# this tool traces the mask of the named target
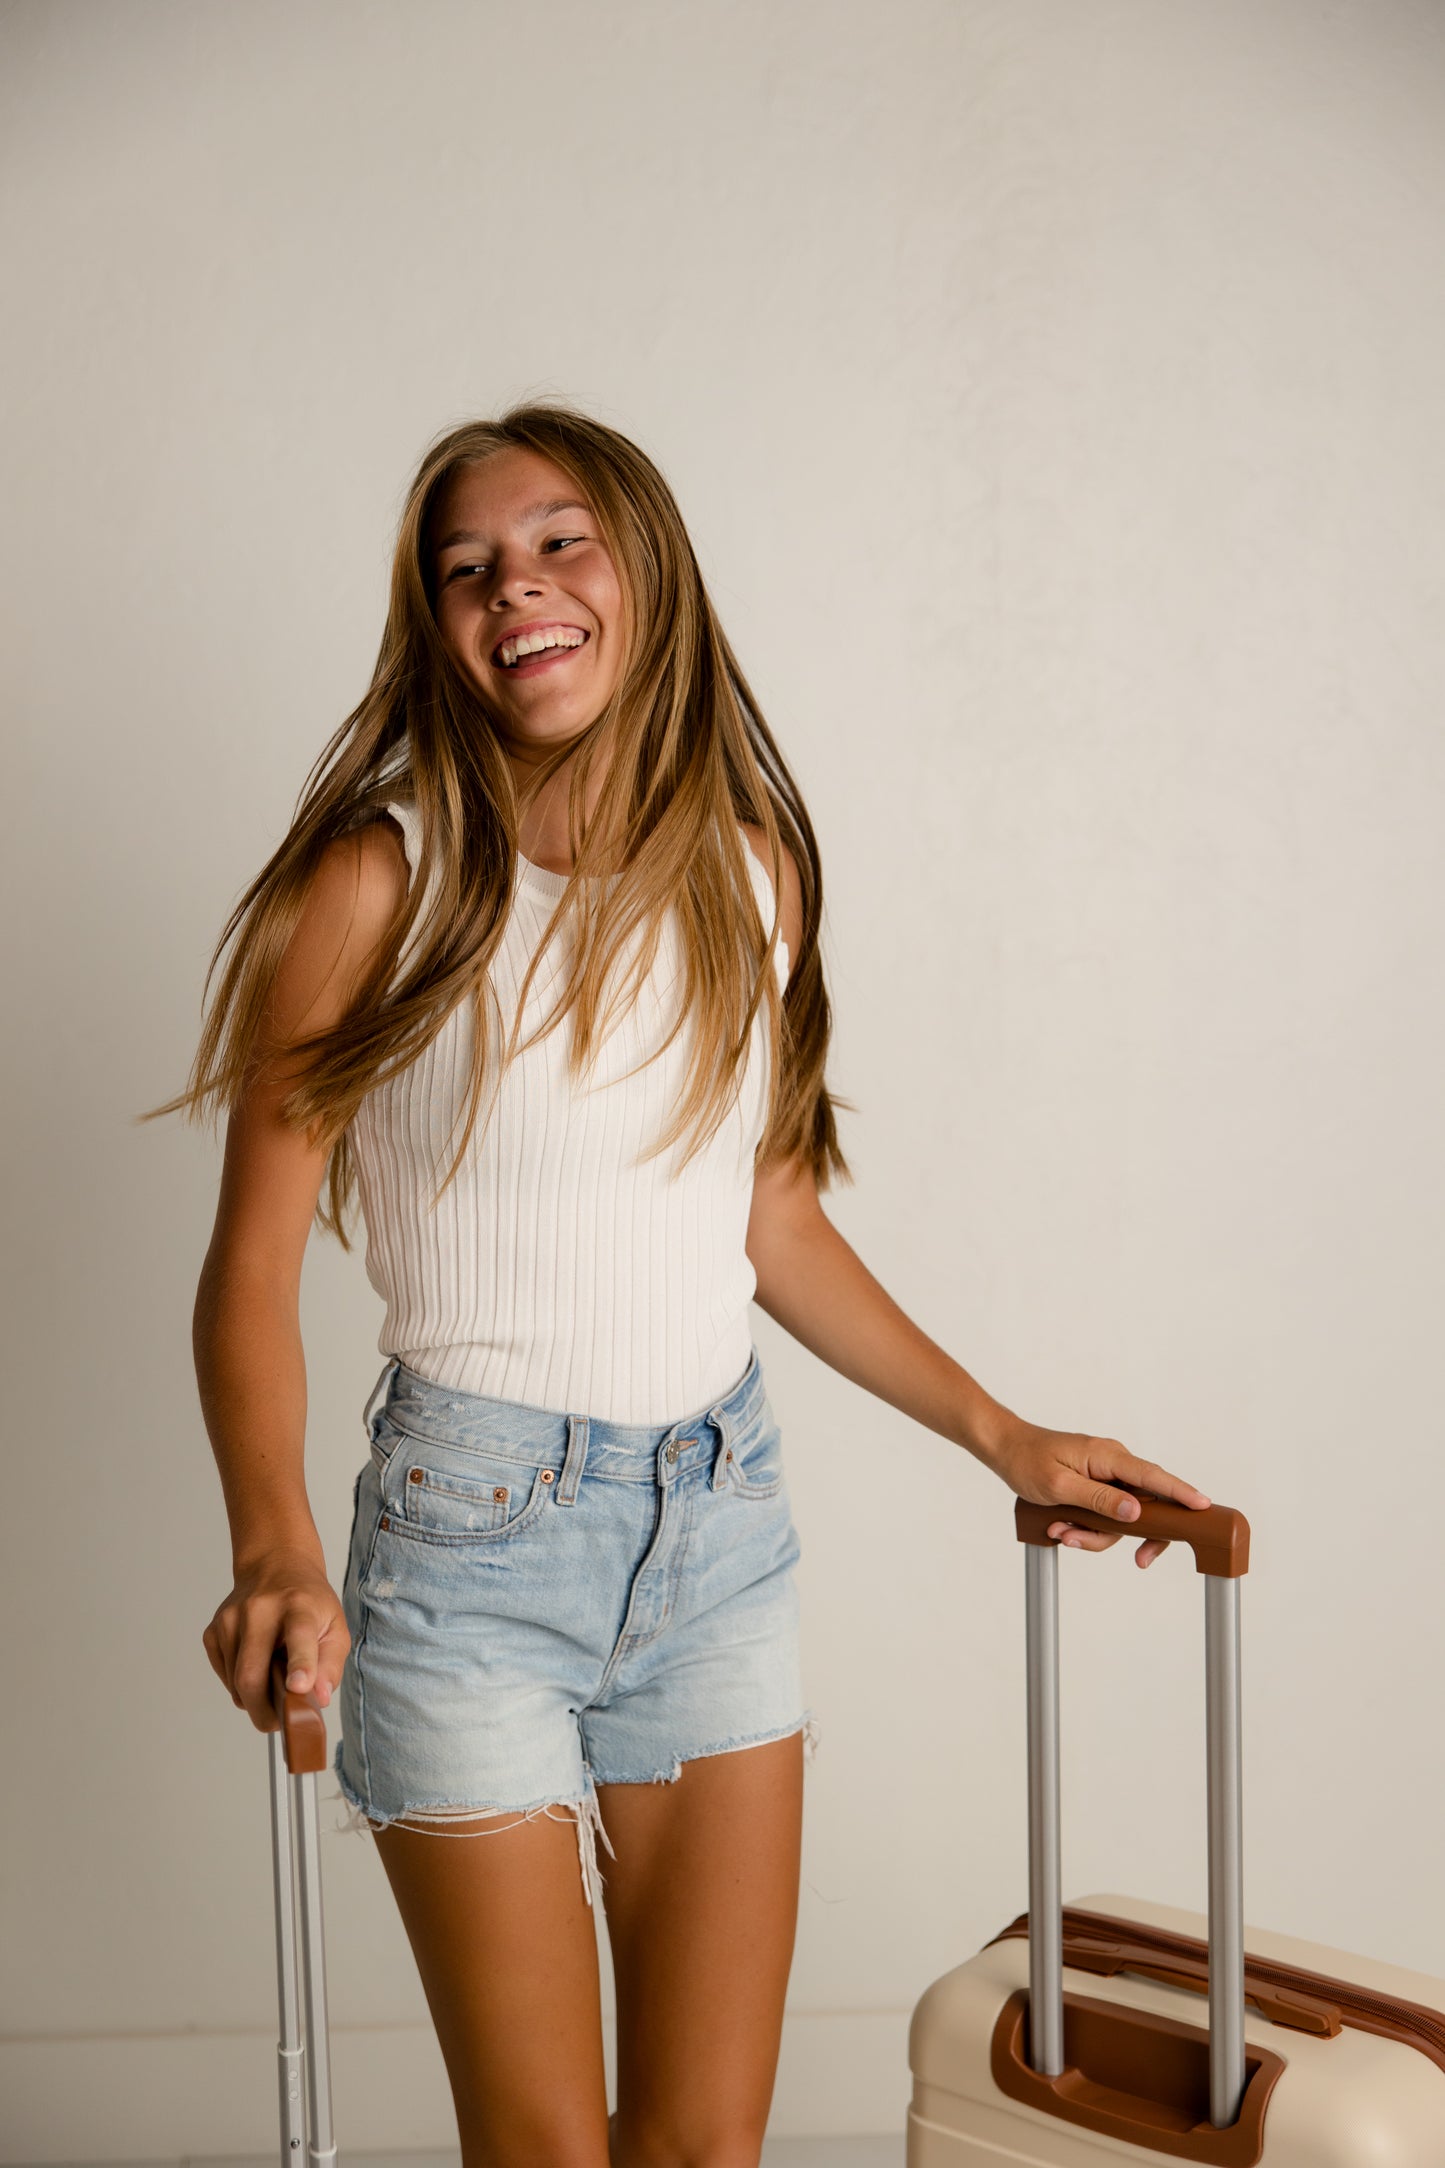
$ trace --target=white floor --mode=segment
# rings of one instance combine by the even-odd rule
[[[770,2141],[763,2147],[762,2168],[904,2168],[905,2140],[900,2136],[782,2138]],[[384,2154],[347,2151],[341,2168],[459,2168],[459,2155],[454,2152],[388,2153]],[[275,2155],[239,2157],[194,2157],[190,2160],[124,2164],[124,2168],[274,2168]],[[122,2164],[92,2164],[84,2168],[122,2168]],[[51,2168],[80,2168],[80,2164],[51,2164]]]

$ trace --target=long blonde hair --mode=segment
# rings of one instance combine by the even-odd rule
[[[575,926],[571,965],[539,1038],[575,1009],[569,1073],[579,1081],[613,1019],[600,1005],[618,957],[638,933],[632,1000],[652,964],[668,906],[678,913],[684,993],[668,1044],[691,1015],[695,1038],[680,1106],[647,1157],[688,1136],[684,1164],[719,1127],[738,1091],[756,1014],[767,1007],[769,1106],[756,1160],[810,1164],[820,1190],[853,1178],[836,1138],[835,1099],[823,1083],[831,1020],[819,948],[823,885],[816,839],[802,798],[719,623],[670,487],[652,460],[617,430],[560,403],[527,402],[447,431],[427,450],[406,498],[394,552],[387,619],[370,688],[312,765],[285,838],[233,908],[210,961],[202,1001],[234,936],[184,1092],[139,1119],[185,1110],[193,1121],[239,1104],[271,988],[323,851],[336,840],[379,819],[388,796],[412,798],[421,817],[421,865],[349,1011],[337,1025],[293,1043],[306,1068],[282,1104],[283,1119],[329,1147],[329,1193],[317,1220],[349,1249],[344,1222],[356,1175],[347,1129],[363,1097],[421,1055],[463,998],[474,997],[475,1019],[465,1130],[441,1190],[455,1177],[476,1123],[492,1039],[481,994],[510,907],[522,814],[556,771],[574,758],[567,806],[574,866],[526,978],[502,1066],[512,1057],[531,978],[564,916]],[[527,447],[557,464],[591,503],[623,590],[624,658],[613,697],[591,724],[543,758],[520,789],[480,695],[443,646],[435,616],[434,522],[453,476],[504,447]],[[781,919],[765,928],[748,872],[740,820],[762,829],[779,899],[782,843],[797,860],[804,924],[781,1000],[772,962]],[[609,752],[593,817],[583,824],[587,778],[602,746]],[[396,969],[433,880],[435,897],[403,971]]]

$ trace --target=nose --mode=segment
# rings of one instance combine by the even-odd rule
[[[543,585],[524,549],[503,545],[498,553],[493,565],[493,593],[498,597],[510,594],[534,595],[543,591]]]

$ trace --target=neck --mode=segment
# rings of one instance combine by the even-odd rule
[[[551,872],[570,873],[574,864],[568,827],[568,803],[571,766],[570,759],[552,774],[535,799],[523,809],[520,822],[519,849],[533,863]],[[583,806],[583,831],[591,826],[606,775],[604,760],[596,760],[588,777]],[[512,752],[510,756],[519,785],[525,790],[542,755]]]

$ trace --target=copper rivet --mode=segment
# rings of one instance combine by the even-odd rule
[[[414,1468],[409,1471],[408,1480],[414,1484],[418,1484],[424,1481],[424,1471],[419,1468]]]
[[[548,1469],[542,1470],[542,1481],[549,1483],[554,1480],[554,1471]]]
[[[383,1515],[380,1522],[380,1527],[384,1530],[389,1529],[390,1525],[389,1516]]]
[[[504,1486],[498,1486],[494,1488],[494,1501],[499,1502],[505,1501],[509,1495],[508,1488]]]

